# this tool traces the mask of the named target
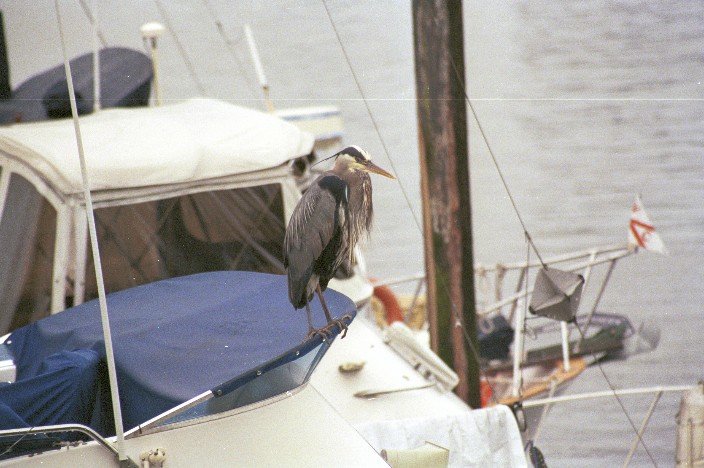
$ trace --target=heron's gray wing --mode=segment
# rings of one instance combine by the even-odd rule
[[[320,178],[310,186],[293,212],[286,231],[284,246],[284,264],[287,268],[289,284],[289,295],[292,303],[297,307],[304,307],[307,296],[313,291],[305,291],[313,274],[314,265],[344,223],[345,219],[345,209],[347,197],[347,185],[342,179],[333,175],[327,175]]]

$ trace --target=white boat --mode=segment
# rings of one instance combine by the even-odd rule
[[[524,464],[521,441],[512,413],[505,407],[472,411],[430,375],[425,376],[401,359],[362,319],[353,323],[345,340],[332,346],[333,356],[320,360],[330,343],[305,341],[295,326],[305,316],[286,303],[280,248],[286,221],[306,185],[312,160],[313,136],[274,116],[210,99],[195,99],[162,107],[106,110],[80,118],[101,251],[113,327],[117,370],[124,420],[124,441],[116,436],[110,420],[57,421],[13,410],[27,426],[11,430],[3,423],[7,463],[88,466],[116,461],[116,451],[134,461],[151,459],[154,467],[164,451],[168,466],[221,465],[297,466],[324,465],[333,459],[336,466],[384,465],[380,451],[399,456],[397,450],[418,448],[427,440],[449,449],[450,464]],[[2,265],[5,278],[1,294],[3,308],[3,331],[12,331],[5,344],[15,362],[5,362],[8,373],[15,367],[18,381],[5,387],[10,394],[29,387],[36,391],[42,362],[82,350],[103,349],[98,327],[96,292],[85,222],[85,211],[73,124],[69,119],[0,127],[0,207],[0,244],[17,254]],[[237,334],[252,330],[266,352],[253,361],[235,357],[218,372],[210,361],[195,362],[197,344],[212,339],[202,329],[226,331],[215,357],[241,347],[243,355],[252,354],[250,340],[239,341]],[[340,314],[368,302],[373,288],[357,275],[330,284],[353,296],[353,302],[340,295]],[[92,439],[78,444],[70,437],[52,451],[26,434],[58,431],[89,433]],[[398,391],[358,399],[357,376],[365,387]],[[368,362],[354,377],[336,369],[353,359]],[[263,337],[276,322],[286,336]],[[97,399],[93,411],[102,415],[110,401]],[[157,374],[156,384],[137,375],[143,363],[148,375]],[[470,431],[462,438],[450,437],[458,424]],[[232,312],[241,310],[254,322],[246,326]],[[237,296],[248,298],[245,305],[225,306]],[[38,337],[53,324],[64,330]],[[38,338],[37,344],[23,346],[25,336]],[[219,270],[254,270],[260,273],[225,273]],[[256,286],[259,277],[270,279],[267,287]],[[177,324],[186,330],[163,334]],[[122,348],[127,342],[136,346],[134,352]],[[403,440],[379,438],[401,434]],[[423,389],[406,388],[420,382]],[[91,327],[90,337],[79,335]],[[209,316],[211,325],[199,322]]]

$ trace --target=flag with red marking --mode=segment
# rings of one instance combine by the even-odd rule
[[[668,252],[662,240],[656,231],[647,214],[644,209],[639,195],[637,195],[631,213],[629,227],[629,234],[628,245],[629,249],[640,248],[667,255]]]

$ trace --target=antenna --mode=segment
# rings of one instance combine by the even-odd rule
[[[273,112],[274,110],[273,104],[269,95],[269,87],[259,55],[252,31],[249,25],[245,23],[244,30],[248,45],[257,76],[264,95],[266,107],[269,112]]]
[[[161,105],[161,93],[159,75],[159,71],[157,47],[157,41],[166,29],[161,23],[155,22],[148,22],[141,26],[140,31],[144,42],[151,51],[152,59],[155,94],[156,105]]]

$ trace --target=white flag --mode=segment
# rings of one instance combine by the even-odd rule
[[[651,251],[667,255],[668,252],[662,240],[655,230],[655,229],[643,207],[639,196],[637,194],[631,213],[629,227],[629,234],[628,247],[631,249],[638,247]]]

